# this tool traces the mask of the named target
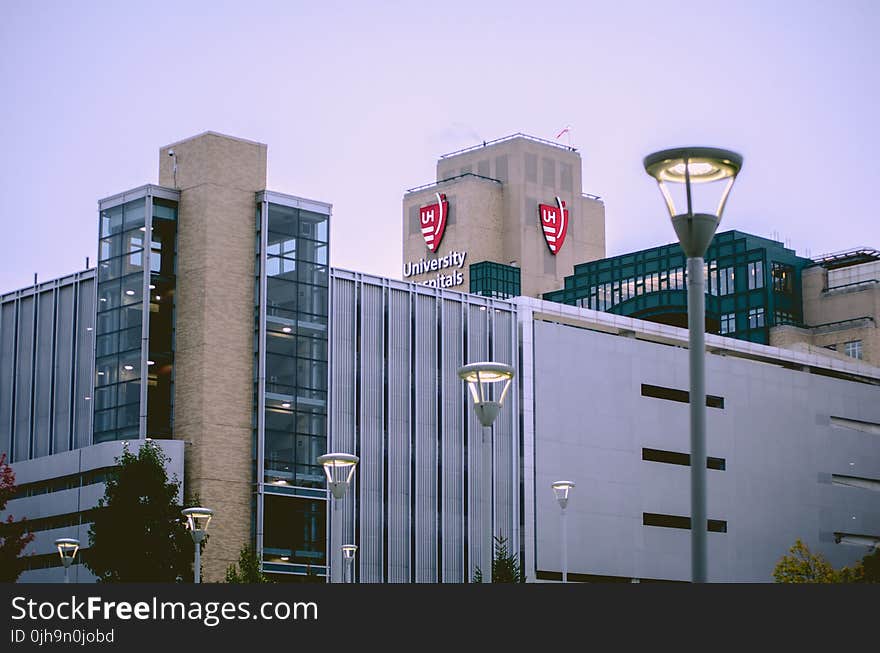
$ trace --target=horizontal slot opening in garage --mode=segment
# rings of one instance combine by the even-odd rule
[[[642,459],[648,461],[687,466],[690,466],[690,454],[670,451],[647,448],[642,448]],[[726,469],[726,460],[722,458],[712,457],[707,457],[707,468],[722,471]]]
[[[689,391],[648,384],[641,384],[641,392],[642,396],[650,397],[685,403],[689,403]],[[719,396],[710,395],[706,394],[706,403],[707,407],[724,409],[724,398]]]
[[[651,513],[643,513],[643,525],[650,526],[690,530],[691,526],[691,517]],[[727,533],[727,522],[723,520],[708,519],[708,531],[712,532]]]

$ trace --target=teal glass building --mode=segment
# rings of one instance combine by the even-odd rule
[[[737,231],[727,231],[716,234],[705,255],[706,305],[706,328],[708,332],[769,345],[769,327],[784,324],[803,324],[800,271],[814,262],[797,254],[780,242]],[[675,243],[576,265],[573,275],[566,277],[564,288],[542,295],[547,300],[687,328],[686,258],[679,244]]]

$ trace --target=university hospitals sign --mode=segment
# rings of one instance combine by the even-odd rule
[[[423,285],[440,288],[450,288],[462,284],[464,280],[462,271],[467,255],[467,251],[458,251],[452,250],[446,255],[432,259],[422,258],[415,262],[405,262],[403,270],[403,278],[434,272],[438,272],[435,278],[422,282]],[[452,268],[450,272],[443,272]]]

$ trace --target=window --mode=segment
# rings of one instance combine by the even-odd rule
[[[726,267],[720,269],[718,273],[718,290],[717,294],[722,295],[732,294],[735,292],[734,277],[734,267]]]
[[[793,286],[794,268],[791,266],[774,262],[772,265],[773,290],[780,293],[791,294],[793,290]]]
[[[857,340],[855,341],[851,341],[844,343],[844,351],[845,355],[861,360],[863,358],[862,349],[862,340]]]
[[[721,315],[720,328],[720,334],[725,334],[732,333],[736,331],[736,313],[729,313]]]
[[[704,264],[704,280],[706,284],[706,293],[713,295],[719,295],[717,261],[709,261]]]
[[[763,270],[763,266],[762,261],[757,261],[755,262],[748,263],[748,286],[750,290],[764,287]]]
[[[749,310],[749,329],[761,328],[765,326],[764,315],[764,310],[763,306],[758,308],[754,308]]]
[[[784,311],[775,311],[774,316],[774,324],[776,325],[795,324],[794,316],[790,312]]]

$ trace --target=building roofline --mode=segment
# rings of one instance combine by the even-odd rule
[[[824,355],[812,354],[705,333],[706,353],[740,358],[862,383],[880,386],[880,368],[856,359],[845,361]],[[535,320],[553,322],[673,346],[687,348],[689,342],[688,329],[618,315],[529,297],[518,297],[513,300],[522,309],[531,310]]]
[[[483,144],[468,147],[452,152],[440,155],[439,160],[450,158],[504,142],[517,139],[521,139],[530,141],[577,154],[577,148],[526,134],[520,132],[489,141],[483,141]]]
[[[176,146],[189,141],[209,135],[237,141],[244,143],[265,147],[269,146],[264,143],[229,135],[214,131],[209,130],[174,142],[160,147],[160,151],[169,148]]]
[[[96,274],[96,267],[91,267],[86,269],[74,272],[43,281],[39,281],[35,284],[0,293],[0,302],[5,302],[18,298],[30,296],[48,289],[55,288],[73,283],[95,278]]]

